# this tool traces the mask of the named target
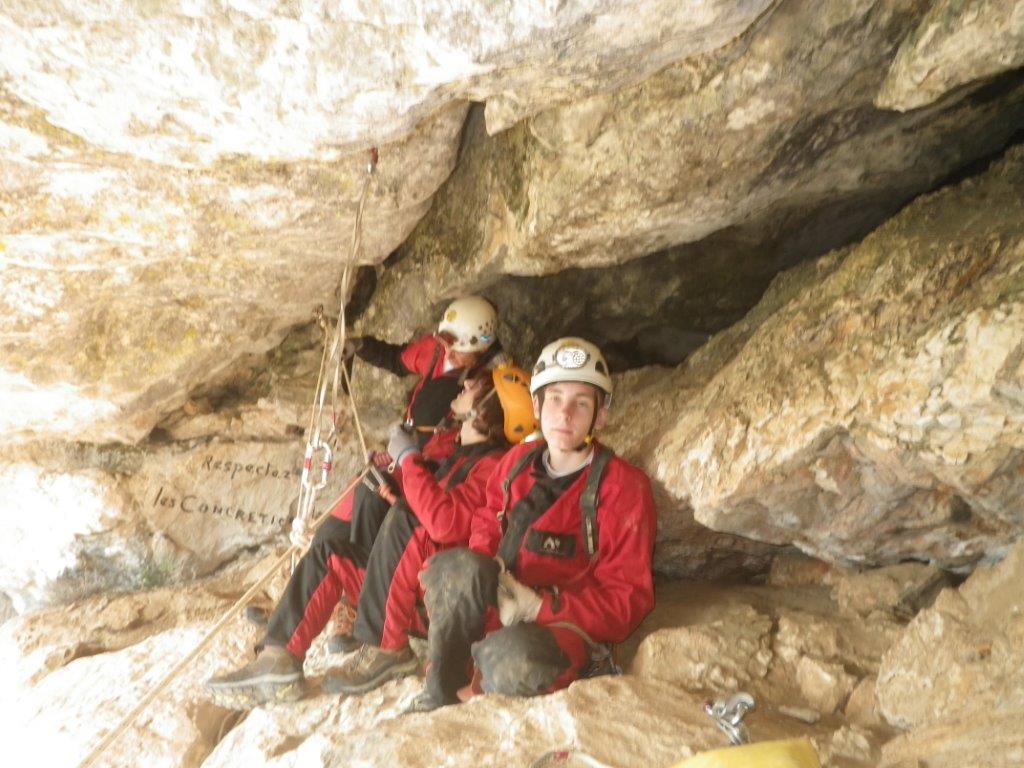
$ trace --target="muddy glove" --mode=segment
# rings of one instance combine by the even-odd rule
[[[510,572],[504,571],[499,574],[497,597],[499,614],[502,625],[507,626],[521,622],[531,622],[535,620],[542,606],[542,600],[540,595],[532,589],[522,584]]]
[[[306,520],[297,516],[293,520],[289,536],[290,543],[304,551],[308,548],[311,543],[313,536],[313,532],[310,528]]]
[[[387,451],[393,459],[395,464],[400,466],[405,459],[411,456],[420,453],[415,434],[406,430],[402,424],[397,424],[392,427],[389,437]]]

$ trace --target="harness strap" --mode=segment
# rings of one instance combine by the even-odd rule
[[[455,471],[450,475],[445,484],[445,490],[448,491],[464,481],[478,461],[492,451],[487,451],[468,455]]]
[[[544,449],[545,445],[541,443],[531,450],[526,452],[512,468],[508,474],[502,482],[503,501],[501,509],[498,514],[498,519],[504,529],[506,524],[505,520],[508,510],[511,496],[510,489],[513,482],[522,472],[527,466],[531,464]]]
[[[581,513],[583,529],[583,536],[587,546],[588,555],[592,557],[596,554],[598,546],[597,509],[600,485],[605,469],[613,455],[612,451],[599,444],[595,444],[586,484],[581,496]]]

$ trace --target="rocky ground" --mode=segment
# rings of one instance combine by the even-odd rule
[[[659,583],[657,608],[618,653],[627,674],[579,682],[560,693],[522,701],[489,695],[426,715],[402,716],[401,711],[421,687],[417,677],[396,681],[368,694],[344,698],[318,692],[317,679],[337,662],[319,641],[305,663],[310,685],[303,701],[240,713],[220,709],[204,700],[200,681],[246,659],[259,630],[238,617],[208,652],[172,683],[97,765],[236,766],[528,765],[546,750],[573,746],[612,766],[667,766],[687,755],[724,745],[724,737],[702,712],[702,701],[742,690],[752,693],[759,704],[747,721],[754,740],[802,736],[810,738],[824,766],[1018,766],[1023,748],[1020,622],[1024,548],[1021,544],[998,566],[980,569],[957,589],[942,571],[923,565],[904,565],[859,572],[841,570],[799,555],[779,556],[765,585],[679,582]],[[14,740],[23,740],[45,764],[75,765],[197,641],[270,560],[238,565],[190,587],[95,598],[7,622],[0,631],[4,676],[0,708]]]
[[[525,765],[546,748],[574,744],[612,765],[661,766],[724,741],[700,710],[702,698],[745,688],[760,701],[749,722],[756,738],[807,734],[827,766],[938,767],[1023,765],[1020,603],[1024,482],[1024,97],[1024,0],[581,0],[181,3],[11,0],[0,15],[0,294],[0,723],[43,764],[74,765],[266,567],[291,518],[323,337],[311,318],[347,304],[357,331],[398,342],[432,328],[442,305],[461,292],[482,291],[500,307],[504,344],[526,366],[545,341],[576,333],[601,343],[617,376],[607,443],[652,476],[658,512],[659,607],[621,652],[629,673],[526,702],[486,698],[427,716],[397,717],[419,684],[409,679],[349,700],[319,695],[314,683],[333,660],[317,645],[306,668],[314,684],[302,703],[237,715],[200,697],[201,679],[244,660],[256,632],[240,620],[153,705],[105,762],[178,766]],[[379,445],[410,383],[357,364],[352,384],[369,442]],[[341,402],[331,497],[362,463],[353,417]],[[378,148],[358,254],[349,250],[372,147]],[[353,286],[339,286],[345,266],[359,266]]]

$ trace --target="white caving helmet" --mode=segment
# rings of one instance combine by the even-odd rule
[[[478,296],[467,296],[455,300],[447,308],[438,327],[438,334],[450,337],[451,347],[455,352],[474,353],[486,351],[495,342],[497,327],[497,314],[495,308],[486,300]]]
[[[546,385],[557,382],[577,382],[591,384],[602,390],[606,396],[605,404],[609,404],[612,393],[612,384],[608,367],[600,350],[596,345],[584,339],[576,337],[565,337],[552,342],[544,347],[534,367],[530,385],[531,394],[535,394]]]

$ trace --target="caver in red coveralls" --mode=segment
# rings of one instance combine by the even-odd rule
[[[656,522],[651,486],[645,472],[614,456],[605,467],[597,502],[597,552],[589,557],[582,530],[581,497],[591,465],[564,478],[550,479],[541,462],[543,444],[531,443],[513,448],[503,458],[488,482],[486,507],[474,516],[470,547],[451,549],[435,555],[422,575],[429,620],[426,694],[439,704],[457,701],[456,691],[468,682],[471,654],[484,691],[515,695],[532,695],[562,688],[577,679],[590,660],[590,644],[622,642],[654,606],[651,566]],[[499,566],[494,557],[500,554],[516,579],[540,593],[542,604],[536,621],[501,628],[496,609]],[[527,452],[534,452],[534,461],[511,482],[505,519],[499,516],[505,506],[502,482]]]
[[[444,549],[466,545],[469,539],[473,514],[485,504],[487,482],[505,450],[490,443],[480,443],[459,450],[477,458],[464,481],[449,490],[446,480],[454,476],[458,469],[440,480],[422,457],[416,456],[405,462],[402,468],[402,488],[407,504],[394,506],[389,510],[369,557],[352,634],[362,643],[393,651],[407,647],[410,630],[425,635],[426,627],[417,608],[422,592],[418,577],[423,564],[431,556]]]
[[[336,604],[344,594],[353,604],[358,600],[370,551],[390,505],[381,497],[361,484],[336,503],[329,516],[317,530],[309,549],[299,561],[268,623],[263,645],[285,646],[297,658],[303,658],[312,641],[325,627]],[[444,348],[434,336],[426,336],[403,347],[364,337],[358,354],[372,364],[398,374],[418,373],[421,377],[412,391],[405,416],[418,426],[432,427],[443,422],[448,413],[450,404],[460,389],[463,369],[444,370]],[[423,432],[423,457],[437,464],[445,462],[455,451],[458,428]],[[399,470],[395,478],[401,482]]]

